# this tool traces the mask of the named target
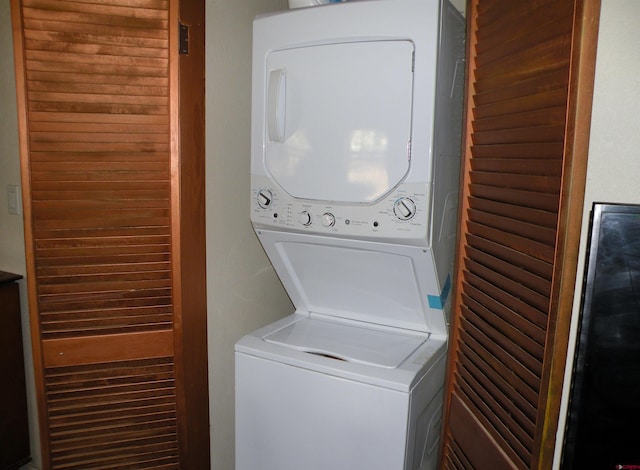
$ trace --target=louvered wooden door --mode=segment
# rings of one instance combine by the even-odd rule
[[[191,393],[184,377],[194,377],[193,366],[206,377],[206,357],[185,367],[190,347],[204,353],[202,333],[189,337],[193,316],[201,317],[199,328],[203,328],[204,298],[183,300],[185,273],[190,267],[182,257],[182,245],[198,235],[192,225],[183,231],[183,221],[190,218],[196,227],[204,227],[202,207],[193,201],[181,204],[181,185],[198,184],[188,191],[203,195],[201,179],[183,171],[182,166],[203,155],[183,155],[179,117],[178,0],[12,0],[18,99],[30,308],[44,465],[46,469],[198,468],[208,457],[207,404],[187,401]],[[196,265],[189,282],[201,287],[205,281],[201,264]],[[202,237],[191,250],[204,260]],[[203,97],[203,76],[191,87]],[[198,141],[199,125],[189,130],[190,139]],[[189,386],[202,389],[202,378]],[[197,102],[190,115],[203,108]],[[205,435],[193,435],[198,425]],[[185,440],[191,434],[191,447]]]
[[[442,468],[483,470],[551,468],[562,384],[576,269],[585,174],[599,2],[587,0],[547,0],[532,2],[514,2],[510,0],[471,0],[468,4],[468,60],[465,147],[456,288],[449,363],[442,460]]]

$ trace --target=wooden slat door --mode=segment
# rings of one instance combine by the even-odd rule
[[[544,0],[533,2],[514,2],[510,0],[472,0],[468,2],[468,56],[465,145],[456,287],[454,297],[441,468],[482,470],[551,468],[557,423],[576,270],[585,176],[599,4],[598,0]]]
[[[204,295],[204,238],[197,227],[204,227],[202,202],[193,200],[181,204],[181,190],[196,181],[189,194],[204,194],[202,177],[194,174],[204,155],[182,153],[179,113],[178,0],[12,0],[30,309],[44,466],[48,469],[197,468],[188,462],[208,462],[208,437],[206,387],[206,356],[193,363],[192,351],[203,353]],[[183,299],[185,273],[191,268],[184,259],[194,263],[189,289],[200,296]],[[203,77],[191,87],[203,100]],[[189,143],[191,152],[203,151],[203,135],[199,144]],[[204,402],[187,401],[188,396],[204,396]],[[195,240],[186,258],[181,248]],[[189,138],[198,142],[198,134],[189,128]],[[202,429],[205,435],[193,436],[194,429]],[[197,374],[205,377],[186,382]],[[187,446],[187,434],[195,441]]]

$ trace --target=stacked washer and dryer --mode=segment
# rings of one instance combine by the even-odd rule
[[[464,18],[445,0],[357,0],[260,16],[254,21],[251,176],[251,220],[258,237],[296,309],[293,314],[244,337],[236,345],[236,470],[423,470],[436,468],[440,433],[458,200],[464,59]]]

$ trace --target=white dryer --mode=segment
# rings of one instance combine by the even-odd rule
[[[297,310],[294,314],[242,338],[236,345],[236,470],[423,470],[436,468],[448,330],[448,307],[456,227],[462,99],[464,21],[447,0],[358,0],[261,16],[254,23],[251,184],[251,219],[259,239]]]

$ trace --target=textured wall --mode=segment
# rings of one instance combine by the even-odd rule
[[[221,470],[234,470],[234,343],[244,334],[293,312],[293,308],[255,236],[249,221],[250,110],[251,104],[251,54],[252,20],[258,12],[287,9],[287,0],[208,0],[206,16],[207,46],[206,56],[207,202],[207,255],[209,372],[212,469]]]

